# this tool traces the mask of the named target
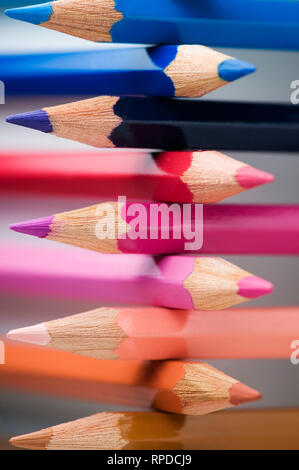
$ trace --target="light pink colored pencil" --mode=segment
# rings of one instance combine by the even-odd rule
[[[38,248],[25,248],[0,246],[0,288],[3,292],[54,295],[117,303],[129,303],[143,305],[152,305],[183,309],[219,310],[272,292],[273,288],[272,284],[243,270],[220,258],[173,256],[167,256],[156,258],[146,255],[105,255],[77,249],[63,250],[45,250]]]

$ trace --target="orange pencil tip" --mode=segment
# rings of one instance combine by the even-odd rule
[[[233,385],[230,390],[230,402],[234,405],[238,405],[253,401],[259,400],[262,396],[260,392],[239,382],[234,384]]]
[[[46,448],[52,436],[51,427],[46,429],[42,430],[28,434],[18,436],[14,437],[9,440],[10,444],[16,447],[35,450],[42,450]]]

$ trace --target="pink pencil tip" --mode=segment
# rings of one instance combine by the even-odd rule
[[[272,283],[261,278],[256,276],[249,276],[242,279],[238,282],[238,288],[239,286],[238,294],[243,297],[250,298],[256,298],[264,295],[271,294],[273,291],[274,287]]]
[[[24,342],[37,345],[44,346],[48,345],[51,339],[47,331],[46,327],[42,324],[38,324],[33,326],[12,330],[8,332],[7,337],[8,339],[17,341]]]
[[[10,229],[17,232],[26,234],[36,236],[40,238],[45,238],[49,234],[51,225],[53,221],[54,217],[50,215],[50,217],[41,218],[19,223],[14,224],[10,225]]]
[[[238,405],[253,401],[255,401],[261,398],[262,396],[260,392],[239,382],[234,384],[233,384],[230,390],[230,402],[234,405]]]
[[[244,166],[239,168],[236,174],[236,178],[238,182],[242,187],[246,189],[250,189],[257,186],[269,183],[274,181],[275,179],[274,175],[249,166]]]

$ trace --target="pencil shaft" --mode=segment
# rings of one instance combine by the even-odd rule
[[[201,252],[207,254],[219,253],[236,254],[299,255],[299,206],[291,205],[205,205],[203,211],[203,246]]]
[[[20,290],[20,292],[37,293],[71,297],[72,298],[88,298],[92,300],[101,300],[111,302],[129,302],[143,304],[152,303],[157,301],[159,278],[162,273],[152,257],[133,255],[116,257],[82,251],[75,251],[52,250],[20,249],[16,247],[10,250],[3,247],[1,251],[1,289],[7,290],[11,292]],[[183,270],[180,275],[184,276]]]
[[[299,49],[298,34],[299,15],[297,2],[290,0],[257,0],[253,1],[229,0],[224,6],[221,0],[215,0],[209,1],[209,5],[195,0],[190,0],[185,4],[178,3],[174,0],[165,0],[162,5],[159,0],[140,2],[133,0],[105,1],[104,7],[100,2],[85,1],[68,3],[62,1],[46,6],[40,19],[36,14],[32,19],[28,13],[20,15],[9,11],[9,16],[27,21],[95,41],[109,41],[127,43],[158,44],[203,44],[232,47],[292,49]],[[78,19],[74,25],[70,18],[71,13]],[[86,12],[85,22],[81,19]]]
[[[145,148],[155,148],[172,150],[193,149],[205,149],[209,148],[237,150],[263,150],[267,151],[290,150],[299,150],[298,136],[299,126],[299,114],[297,108],[291,105],[268,105],[249,103],[204,102],[180,100],[180,101],[152,99],[123,98],[118,101],[114,108],[114,113],[122,119],[121,123],[113,129],[109,137],[114,146]]]

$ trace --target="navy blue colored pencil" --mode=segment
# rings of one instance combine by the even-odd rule
[[[286,150],[299,151],[299,109],[292,105],[283,105],[206,101],[166,98],[142,98],[101,96],[99,97],[7,117],[8,122],[31,128],[101,148],[112,147],[146,148],[172,150],[201,149],[259,150],[272,151]]]
[[[7,10],[7,16],[97,42],[107,41],[112,42],[158,44],[201,44],[213,46],[241,47],[279,49],[299,49],[299,2],[292,0],[132,0],[59,0],[54,2],[17,9]]]
[[[65,94],[112,95],[179,96],[195,97],[204,95],[218,88],[255,70],[254,66],[245,62],[235,59],[206,47],[197,45],[186,45],[184,46],[164,46],[141,48],[106,49],[95,51],[83,51],[67,53],[62,53],[7,55],[0,56],[0,78],[5,84],[7,94]]]

